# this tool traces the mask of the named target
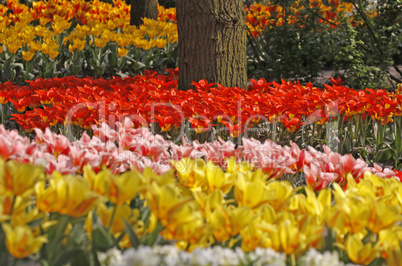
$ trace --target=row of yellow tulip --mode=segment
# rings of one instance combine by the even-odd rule
[[[346,253],[353,263],[368,264],[375,260],[387,259],[391,266],[402,259],[401,243],[402,237],[401,215],[402,199],[402,183],[394,178],[380,178],[368,172],[359,183],[349,176],[346,190],[334,183],[331,189],[323,189],[317,194],[307,187],[293,188],[289,182],[268,180],[268,175],[246,163],[237,164],[231,159],[225,172],[210,161],[183,159],[172,163],[174,169],[162,175],[158,175],[148,168],[142,172],[130,171],[116,176],[106,169],[96,174],[89,166],[85,167],[83,176],[63,175],[56,172],[49,176],[45,176],[41,167],[9,161],[0,161],[0,219],[7,249],[14,258],[23,258],[40,251],[46,242],[55,243],[53,238],[58,236],[47,232],[55,227],[60,227],[60,220],[65,221],[62,234],[73,231],[74,220],[85,217],[85,228],[88,240],[94,238],[93,232],[101,226],[117,239],[118,244],[122,249],[134,245],[133,239],[147,239],[156,232],[167,241],[175,241],[177,247],[189,250],[199,247],[207,247],[213,244],[224,244],[230,247],[238,245],[246,252],[254,250],[258,247],[269,248],[295,258],[311,248],[326,250],[332,247]],[[62,240],[60,245],[67,245]],[[332,233],[336,236],[331,240]],[[41,219],[41,223],[34,222]]]
[[[161,6],[158,7],[159,11],[158,21],[145,20],[143,25],[138,28],[134,26],[129,26],[130,14],[130,6],[121,0],[115,0],[113,5],[96,0],[88,2],[83,0],[75,0],[71,1],[63,0],[40,1],[32,3],[32,7],[21,4],[16,0],[8,0],[6,5],[0,4],[0,43],[4,43],[11,55],[15,53],[22,47],[24,60],[30,61],[37,50],[47,55],[54,59],[62,49],[58,49],[62,43],[67,46],[70,52],[79,51],[83,49],[87,43],[92,46],[103,47],[110,41],[116,41],[121,48],[119,54],[124,57],[126,47],[132,45],[147,50],[153,47],[165,47],[168,41],[172,43],[177,42],[176,12],[174,8],[166,9]],[[266,27],[281,25],[283,20],[289,20],[288,23],[294,23],[299,19],[291,15],[287,18],[286,10],[280,5],[271,4],[267,5],[257,4],[247,7],[247,23],[250,33],[257,37]],[[327,5],[323,1],[309,0],[309,8],[318,8],[323,22],[335,23],[348,12],[352,12],[352,4],[337,0],[331,0]],[[299,14],[308,7],[301,1],[296,1],[291,7],[291,14]],[[71,20],[75,19],[79,24],[73,30]]]
[[[22,25],[18,23],[12,26],[6,27],[0,23],[2,30],[0,30],[0,43],[4,44],[10,54],[16,54],[21,48],[24,61],[30,61],[36,52],[41,52],[53,59],[59,54],[61,50],[67,50],[72,53],[83,50],[86,46],[104,48],[108,42],[116,42],[120,50],[119,55],[123,57],[127,52],[126,47],[133,46],[147,50],[153,47],[164,48],[168,42],[173,43],[177,42],[177,28],[174,23],[145,19],[143,25],[138,28],[134,26],[129,26],[122,30],[115,30],[115,27],[111,27],[107,24],[97,24],[92,27],[85,25],[76,25],[75,29],[71,31],[66,31],[71,27],[71,23],[60,17],[56,17],[53,25],[52,30],[45,26],[37,25]],[[3,52],[3,46],[0,46],[0,53]]]
[[[97,1],[88,3],[82,0],[74,1],[55,0],[45,3],[41,1],[32,3],[34,7],[30,8],[13,0],[9,0],[7,7],[0,3],[0,43],[4,45],[10,54],[16,54],[21,48],[23,60],[31,61],[36,52],[41,52],[53,59],[60,53],[67,50],[71,53],[83,50],[86,44],[92,47],[103,48],[108,42],[116,42],[119,47],[119,54],[122,58],[128,51],[128,46],[133,46],[147,50],[153,47],[164,48],[168,42],[173,43],[177,42],[177,29],[176,24],[171,22],[172,10],[159,7],[159,21],[145,19],[144,24],[139,27],[129,26],[129,7],[122,1],[116,1],[115,6]],[[0,53],[4,51],[4,46],[0,46]],[[72,22],[73,18],[80,23]],[[40,23],[32,23],[38,21]]]

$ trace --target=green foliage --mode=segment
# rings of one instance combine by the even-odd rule
[[[318,8],[312,8],[304,4],[305,9],[300,11],[300,14],[293,14],[291,9],[287,9],[294,1],[292,0],[281,2],[271,0],[266,2],[281,4],[286,11],[286,15],[281,26],[267,27],[259,38],[249,37],[248,52],[248,77],[263,77],[269,80],[280,80],[281,78],[289,80],[314,81],[316,77],[320,76],[322,70],[327,68],[334,69],[333,76],[341,76],[348,86],[358,89],[371,88],[395,88],[397,83],[402,83],[402,74],[396,67],[396,63],[402,63],[402,35],[402,0],[388,0],[380,1],[376,8],[377,16],[372,16],[373,6],[367,1],[351,0],[355,11],[352,22],[345,18],[339,22],[336,27],[330,23],[318,23],[318,20],[323,19],[318,12]],[[291,15],[296,15],[300,18],[298,22],[290,24],[286,22]],[[394,67],[399,75],[391,75],[389,70]]]
[[[375,58],[366,58],[364,50],[365,44],[358,36],[358,32],[356,28],[352,27],[349,23],[345,23],[341,28],[334,32],[331,46],[331,52],[334,56],[333,63],[335,70],[335,75],[341,76],[343,80],[345,80],[349,86],[358,89],[363,89],[367,87],[372,88],[381,88],[386,83],[386,79],[388,72],[388,67],[383,69],[369,63],[368,60]]]
[[[325,67],[331,56],[329,53],[331,34],[332,30],[329,26],[318,22],[319,16],[311,16],[311,9],[305,9],[299,14],[300,20],[296,23],[288,23],[288,18],[284,18],[282,26],[267,27],[260,38],[253,38],[249,37],[248,56],[248,76],[266,77],[269,80],[278,80],[282,79],[293,80],[311,81],[315,79]],[[283,6],[289,16],[294,15],[289,7],[291,3],[287,3]]]

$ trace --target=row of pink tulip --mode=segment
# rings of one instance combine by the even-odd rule
[[[17,131],[8,131],[0,124],[0,157],[4,159],[14,159],[18,161],[43,165],[49,174],[55,170],[65,174],[80,173],[85,165],[90,164],[92,168],[98,171],[107,168],[111,170],[116,174],[127,170],[136,168],[141,171],[146,167],[152,168],[156,173],[161,174],[171,169],[171,160],[176,161],[186,157],[193,159],[202,158],[213,162],[225,169],[231,156],[237,162],[246,161],[276,179],[283,178],[292,179],[303,172],[306,183],[311,187],[317,190],[325,187],[331,182],[336,182],[342,185],[346,184],[346,174],[351,173],[356,180],[360,179],[367,170],[381,177],[391,177],[396,176],[395,172],[389,169],[383,169],[375,163],[373,168],[362,160],[353,158],[351,154],[343,155],[332,151],[324,145],[324,153],[310,147],[306,149],[300,149],[294,142],[289,146],[281,146],[269,140],[262,143],[253,139],[243,139],[243,145],[237,146],[229,141],[220,140],[201,144],[194,140],[191,144],[183,139],[183,145],[178,145],[171,141],[164,140],[162,136],[152,134],[148,128],[142,128],[134,129],[131,121],[127,119],[124,124],[117,123],[115,130],[104,123],[101,127],[93,127],[94,136],[90,137],[85,132],[79,140],[71,141],[63,135],[58,135],[48,129],[44,132],[35,128],[36,135],[35,140],[31,141],[26,137],[20,136]]]

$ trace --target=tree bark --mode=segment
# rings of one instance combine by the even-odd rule
[[[242,0],[177,0],[176,7],[179,40],[178,44],[179,58],[179,89],[184,90],[190,90],[192,81],[197,82],[202,79],[206,79],[210,82],[220,83],[224,86],[232,87],[237,86],[245,89],[247,82],[247,72],[246,49],[247,36],[244,6]]]
[[[157,9],[158,1],[156,0],[131,0],[130,22],[130,25],[134,25],[138,27],[139,26],[143,24],[142,18],[147,18],[157,20],[158,16],[158,7]]]

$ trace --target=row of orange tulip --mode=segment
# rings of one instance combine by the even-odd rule
[[[32,3],[32,7],[30,8],[24,4],[20,4],[18,0],[7,0],[7,6],[0,5],[0,14],[7,25],[13,23],[22,22],[27,24],[33,21],[39,21],[41,25],[54,22],[54,18],[60,17],[68,20],[76,18],[79,23],[86,24],[107,23],[111,21],[118,27],[124,27],[128,25],[130,20],[130,7],[124,0],[114,0],[113,5],[96,0],[92,1],[78,0],[69,1],[65,0],[36,1]],[[320,22],[327,22],[336,23],[346,15],[346,12],[353,12],[353,7],[350,2],[339,0],[321,1],[323,0],[310,0],[306,3],[302,1],[294,1],[291,6],[276,4],[270,2],[266,5],[257,3],[246,7],[247,20],[253,33],[257,33],[268,26],[281,26],[285,19],[289,23],[296,23],[302,11],[310,9],[317,9],[320,17]],[[173,8],[166,9],[162,6],[158,6],[159,12],[158,19],[164,21],[168,20],[176,22],[176,10]],[[286,14],[288,11],[291,15]],[[13,12],[6,12],[9,10]]]
[[[383,89],[379,90],[369,89],[358,91],[341,85],[341,81],[332,79],[332,86],[327,85],[323,88],[316,88],[311,83],[304,86],[299,83],[285,82],[280,83],[253,80],[247,91],[239,88],[229,88],[213,84],[203,80],[194,83],[196,90],[182,91],[177,90],[177,70],[169,70],[169,75],[157,75],[156,72],[148,71],[144,77],[139,75],[128,78],[116,78],[109,80],[86,78],[81,79],[72,77],[50,79],[46,80],[38,79],[27,86],[20,87],[8,82],[0,84],[0,104],[13,103],[16,110],[22,114],[13,114],[14,118],[25,131],[29,132],[36,128],[44,129],[50,126],[56,126],[59,122],[63,125],[75,125],[88,129],[93,125],[104,122],[123,121],[126,116],[132,119],[136,127],[149,126],[156,121],[164,132],[180,127],[184,121],[188,121],[197,133],[205,132],[217,123],[225,124],[232,137],[237,137],[246,130],[264,122],[268,123],[281,122],[289,132],[293,132],[306,124],[323,124],[339,115],[344,116],[345,121],[356,115],[375,120],[385,124],[392,122],[395,116],[401,116],[402,95],[398,92],[388,92]],[[289,105],[290,100],[293,104]]]

